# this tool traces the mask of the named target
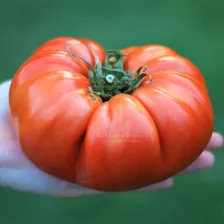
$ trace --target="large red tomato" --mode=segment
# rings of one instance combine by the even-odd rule
[[[195,160],[203,150],[210,138],[213,130],[213,110],[203,76],[196,66],[170,48],[160,45],[132,46],[117,52],[106,51],[96,42],[80,38],[60,37],[49,41],[40,46],[33,54],[19,69],[13,78],[10,90],[10,106],[12,123],[25,154],[37,167],[50,174],[65,180],[79,184],[93,189],[105,191],[116,191],[131,190],[161,181],[179,172]]]

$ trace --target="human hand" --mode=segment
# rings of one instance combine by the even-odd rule
[[[5,187],[9,187],[16,190],[59,197],[76,197],[88,195],[98,194],[103,193],[86,188],[59,179],[45,173],[33,165],[25,156],[18,142],[17,142],[15,134],[11,127],[9,113],[8,96],[11,80],[10,80],[0,84],[0,186]],[[182,174],[208,168],[212,166],[214,162],[214,157],[211,150],[221,147],[223,143],[223,139],[221,135],[215,132],[214,132],[206,148],[196,161],[183,171],[180,173]],[[172,187],[173,183],[173,178],[169,178],[169,179],[153,185],[135,191],[149,191]]]

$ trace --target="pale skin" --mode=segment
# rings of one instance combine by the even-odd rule
[[[19,191],[23,191],[31,193],[42,194],[57,197],[61,197],[65,198],[69,197],[73,198],[82,196],[102,194],[102,192],[94,191],[53,177],[43,172],[34,166],[26,157],[16,139],[15,133],[11,127],[9,116],[8,94],[11,80],[0,84],[0,187],[8,187]],[[214,132],[207,146],[195,162],[180,173],[180,175],[205,169],[212,167],[215,160],[212,151],[219,148],[223,145],[223,138],[221,134]],[[159,183],[145,187],[145,188],[136,190],[137,192],[141,191],[151,191],[160,189],[171,188],[173,185],[173,178],[170,178]]]

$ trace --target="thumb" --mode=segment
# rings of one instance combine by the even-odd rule
[[[0,119],[4,119],[8,117],[9,111],[9,91],[11,83],[11,80],[8,80],[0,84]]]
[[[0,85],[0,141],[3,140],[8,140],[15,139],[15,134],[13,130],[12,130],[9,113],[9,99],[8,101],[9,95],[9,90],[11,82],[11,80],[7,80],[9,81],[6,81],[1,84]]]

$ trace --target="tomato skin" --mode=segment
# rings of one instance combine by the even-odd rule
[[[168,56],[163,56],[150,60],[148,60],[145,64],[148,68],[144,71],[147,73],[153,75],[151,74],[162,72],[168,72],[166,71],[173,72],[179,72],[186,73],[193,76],[205,84],[204,78],[203,77],[199,69],[191,62],[187,59],[181,56],[177,55],[170,55]]]
[[[61,52],[65,54],[68,54],[67,47],[68,46],[71,52],[83,58],[94,66],[95,65],[95,61],[94,56],[89,48],[79,41],[78,39],[66,37],[61,37],[63,38],[56,38],[48,41],[39,47],[33,54],[33,56],[35,56],[39,54],[48,53],[53,52],[51,53],[57,52]]]
[[[101,105],[95,112],[89,123],[80,158],[77,168],[79,171],[77,174],[77,183],[81,184],[87,187],[93,187],[100,190],[130,190],[147,184],[149,180],[148,178],[150,175],[154,178],[156,174],[149,171],[161,165],[161,156],[159,144],[159,137],[152,119],[143,106],[131,95],[122,94],[114,97],[108,102]]]
[[[176,174],[176,170],[181,170],[194,161],[201,153],[201,149],[205,148],[210,137],[213,124],[212,109],[211,105],[207,100],[207,96],[199,82],[195,82],[189,83],[189,79],[179,79],[178,73],[174,74],[167,74],[161,73],[154,77],[154,82],[153,86],[145,84],[131,95],[117,95],[107,103],[100,106],[95,112],[89,123],[84,143],[78,168],[79,170],[76,182],[88,187],[93,187],[99,190],[111,189],[130,190],[158,182],[162,179],[170,177],[172,174]],[[198,101],[188,95],[193,95],[198,97]],[[169,93],[165,94],[166,89],[170,89]],[[192,132],[185,130],[195,130]]]
[[[60,52],[56,53],[49,53],[39,54],[34,57],[34,56],[28,60],[23,64],[15,75],[14,79],[12,84],[14,88],[19,85],[30,79],[32,79],[38,76],[43,71],[47,72],[54,71],[62,70],[80,73],[86,77],[88,76],[88,71],[87,66],[83,64],[83,62],[76,58],[72,58],[69,56]]]
[[[41,170],[59,178],[97,190],[106,191],[121,191],[132,190],[161,181],[176,174],[193,162],[201,153],[210,139],[214,126],[213,110],[203,76],[197,67],[191,62],[166,46],[159,45],[133,46],[123,49],[121,53],[129,55],[124,57],[124,66],[127,71],[135,71],[145,64],[148,68],[143,72],[152,75],[152,84],[147,76],[142,81],[137,89],[130,94],[119,94],[104,103],[98,95],[92,96],[88,90],[91,85],[88,75],[89,68],[79,59],[70,55],[67,51],[66,44],[71,45],[71,52],[82,57],[94,66],[96,65],[94,53],[103,64],[106,56],[104,49],[96,42],[82,38],[59,37],[48,41],[38,48],[33,54],[17,71],[12,81],[9,101],[12,124],[25,155]]]
[[[141,47],[139,46],[132,46],[128,47],[124,49],[122,49],[121,53],[124,54],[130,55],[130,54],[136,50],[137,50]]]
[[[53,173],[57,176],[63,176],[67,179],[71,178],[71,170],[75,180],[75,167],[77,154],[79,151],[80,141],[84,133],[90,117],[95,108],[101,103],[100,99],[93,101],[86,90],[90,85],[89,80],[80,74],[63,71],[45,73],[39,77],[31,80],[22,84],[21,88],[18,88],[12,93],[10,105],[11,105],[13,126],[20,137],[19,143],[23,146],[24,151],[35,164],[42,169],[47,172]],[[77,105],[79,105],[79,109],[77,111]],[[22,102],[17,99],[23,99]],[[29,134],[29,138],[25,137]]]
[[[130,57],[125,58],[124,65],[125,69],[129,71],[130,70],[135,71],[140,67],[144,65],[147,61],[163,56],[173,55],[177,55],[177,53],[173,50],[165,46],[159,45],[146,45],[148,46],[141,47],[133,51],[129,56]]]
[[[103,63],[105,60],[106,54],[102,46],[101,46],[97,43],[91,40],[84,38],[77,38],[77,40],[78,40],[86,46],[91,48],[95,53],[100,62]]]

